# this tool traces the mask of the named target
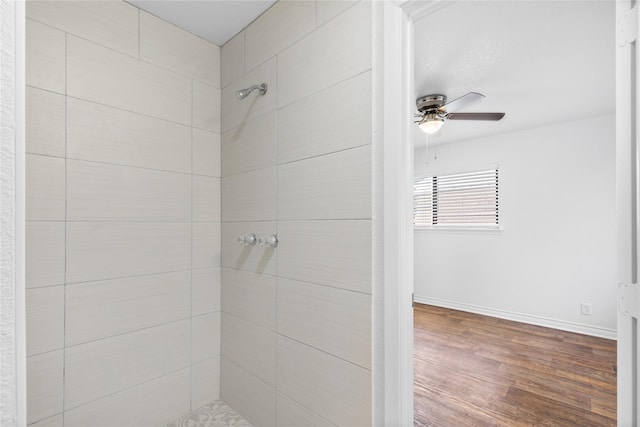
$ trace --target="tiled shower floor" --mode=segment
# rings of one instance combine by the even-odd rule
[[[217,400],[195,410],[191,413],[165,426],[166,427],[252,427],[250,423],[232,409],[221,400]]]

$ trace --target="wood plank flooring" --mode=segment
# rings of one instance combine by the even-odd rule
[[[432,306],[416,304],[414,308],[415,373],[414,388],[415,426],[443,427],[482,426],[562,426],[599,427],[616,425],[616,345],[615,341]]]

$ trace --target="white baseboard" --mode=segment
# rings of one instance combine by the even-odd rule
[[[415,295],[414,302],[479,314],[525,323],[567,331],[598,337],[617,340],[617,334],[616,330],[553,319],[512,312],[468,304],[452,301]]]

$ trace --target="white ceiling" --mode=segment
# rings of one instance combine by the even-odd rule
[[[228,40],[239,32],[271,6],[276,0],[126,0],[130,3],[148,12],[219,46],[225,44]]]
[[[462,111],[506,112],[506,116],[499,122],[474,122],[452,121],[446,122],[440,134],[430,137],[430,144],[450,142],[518,130],[613,112],[615,105],[615,1],[478,1],[454,2],[417,21],[415,27],[415,97],[435,93],[445,94],[451,100],[472,91],[483,93],[487,98]],[[414,136],[416,145],[424,144],[425,136],[416,126]]]

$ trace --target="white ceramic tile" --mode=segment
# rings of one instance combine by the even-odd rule
[[[219,399],[220,393],[220,357],[216,357],[194,364],[191,368],[191,409],[199,408],[215,400]]]
[[[182,270],[190,268],[190,223],[98,222],[68,222],[67,227],[67,256],[66,275],[67,283],[72,283]]]
[[[320,427],[333,427],[333,424],[288,397],[278,393],[277,398],[277,426],[297,426]]]
[[[278,141],[277,136],[277,127],[276,112],[274,111],[248,120],[243,124],[222,134],[222,172],[223,176],[274,166],[276,162],[276,153]]]
[[[114,1],[28,1],[26,7],[27,16],[50,25],[59,29],[133,56],[138,56],[138,9],[126,2]]]
[[[26,216],[27,220],[65,220],[65,160],[60,158],[30,154],[26,154]]]
[[[371,170],[372,166],[371,145],[356,148],[286,164],[278,166],[278,220],[307,219],[369,219],[372,214],[372,177]]]
[[[191,125],[191,81],[187,78],[87,41],[73,36],[67,36],[67,95],[160,118],[184,124]]]
[[[260,326],[275,331],[276,325],[276,277],[267,275],[263,275],[231,269],[222,268],[222,303],[223,311]]]
[[[350,221],[319,221],[279,222],[278,229],[279,244],[278,249],[278,276],[367,293],[371,293],[371,220],[352,220]]]
[[[245,29],[245,46],[246,68],[250,70],[261,64],[315,29],[316,19],[315,2],[311,1],[278,1]]]
[[[63,427],[63,416],[64,415],[60,414],[54,416],[35,423],[29,425],[29,427]]]
[[[251,234],[252,233],[258,236],[267,236],[276,234],[276,222],[239,222],[235,223],[222,223],[222,241],[221,245],[222,257],[222,266],[230,268],[264,274],[276,275],[276,265],[277,249],[263,247],[257,245],[252,247],[238,244],[237,240],[238,236]]]
[[[26,288],[32,288],[57,285],[65,283],[65,224],[62,222],[37,222],[29,221],[26,225]]]
[[[195,174],[217,177],[221,177],[221,137],[219,133],[193,128],[192,172]]]
[[[220,230],[221,224],[217,222],[192,223],[192,268],[196,269],[203,268],[212,268],[219,267],[221,262],[221,254],[220,247],[221,243]]]
[[[338,0],[318,0],[316,3],[317,25],[320,26],[344,11],[353,5],[357,3],[357,1]]]
[[[70,158],[180,172],[191,172],[191,131],[190,127],[155,118],[69,97],[67,101],[67,156]]]
[[[90,403],[69,411],[65,413],[65,427],[83,427],[99,425],[106,426],[128,426],[132,427],[161,426],[190,412],[189,401],[190,380],[189,369],[184,369]]]
[[[68,346],[184,319],[190,316],[191,303],[189,270],[169,273],[108,280],[71,285],[66,286],[66,316],[65,339]]]
[[[146,12],[140,10],[140,58],[154,64],[215,86],[220,88],[220,48],[214,44],[196,36]]]
[[[222,356],[221,361],[221,399],[256,427],[270,427],[276,425],[276,418],[275,389],[242,369],[226,358]]]
[[[276,332],[265,328],[225,312],[222,317],[222,355],[226,358],[253,375],[270,385],[275,387],[276,381]]]
[[[103,220],[136,221],[190,221],[191,176],[187,174],[152,170],[75,160],[67,160],[67,218],[74,221]]]
[[[64,286],[53,286],[26,290],[26,319],[27,355],[29,356],[54,350],[60,349],[64,347],[65,316],[65,291]]]
[[[62,94],[65,94],[65,57],[66,53],[65,42],[65,34],[61,31],[30,19],[26,19],[26,85],[33,86]]]
[[[192,354],[191,359],[193,364],[220,355],[221,331],[221,315],[220,311],[193,317],[191,320],[192,349]]]
[[[189,320],[180,321],[66,348],[65,353],[65,406],[67,410],[126,389],[185,367],[189,366],[190,341]]]
[[[220,268],[205,268],[203,269],[193,269],[191,273],[192,275],[192,313],[194,316],[221,310],[221,275]]]
[[[220,195],[220,178],[194,175],[192,178],[193,206],[193,212],[192,217],[193,221],[198,221],[213,222],[220,221],[220,206],[221,202]]]
[[[337,425],[352,426],[366,426],[371,425],[371,372],[367,370],[321,351],[284,337],[278,336],[278,380],[277,385],[278,391],[293,398],[301,404]]]
[[[215,132],[221,132],[221,92],[219,88],[196,81],[193,81],[193,126],[199,128]]]
[[[273,59],[266,62],[225,87],[222,91],[221,106],[222,104],[222,131],[226,131],[239,126],[245,123],[253,118],[264,114],[276,110],[276,97],[277,93],[276,78],[276,60]],[[268,88],[266,94],[261,96],[257,89],[243,100],[239,100],[236,95],[236,91],[245,88],[263,83],[267,84]]]
[[[58,350],[33,356],[27,358],[27,420],[28,424],[47,418],[62,412],[63,408],[63,350]]]
[[[371,28],[371,3],[364,1],[341,14],[278,55],[278,106],[281,107],[360,73],[372,67]]]
[[[222,206],[222,221],[245,221],[276,220],[276,167],[270,167],[254,171],[223,177],[221,194]]]
[[[244,40],[245,34],[243,30],[227,42],[221,49],[221,79],[222,87],[226,87],[230,83],[241,77],[245,72],[244,45]]]
[[[332,354],[368,369],[371,369],[371,299],[370,295],[320,285],[278,278],[278,333]]]
[[[371,92],[371,72],[366,72],[287,106],[278,111],[278,163],[284,163],[364,145],[371,144],[372,136],[372,118],[371,99],[362,95]]]
[[[65,97],[62,95],[32,87],[26,86],[26,114],[25,118],[26,140],[26,153],[41,154],[50,156],[65,157]]]

